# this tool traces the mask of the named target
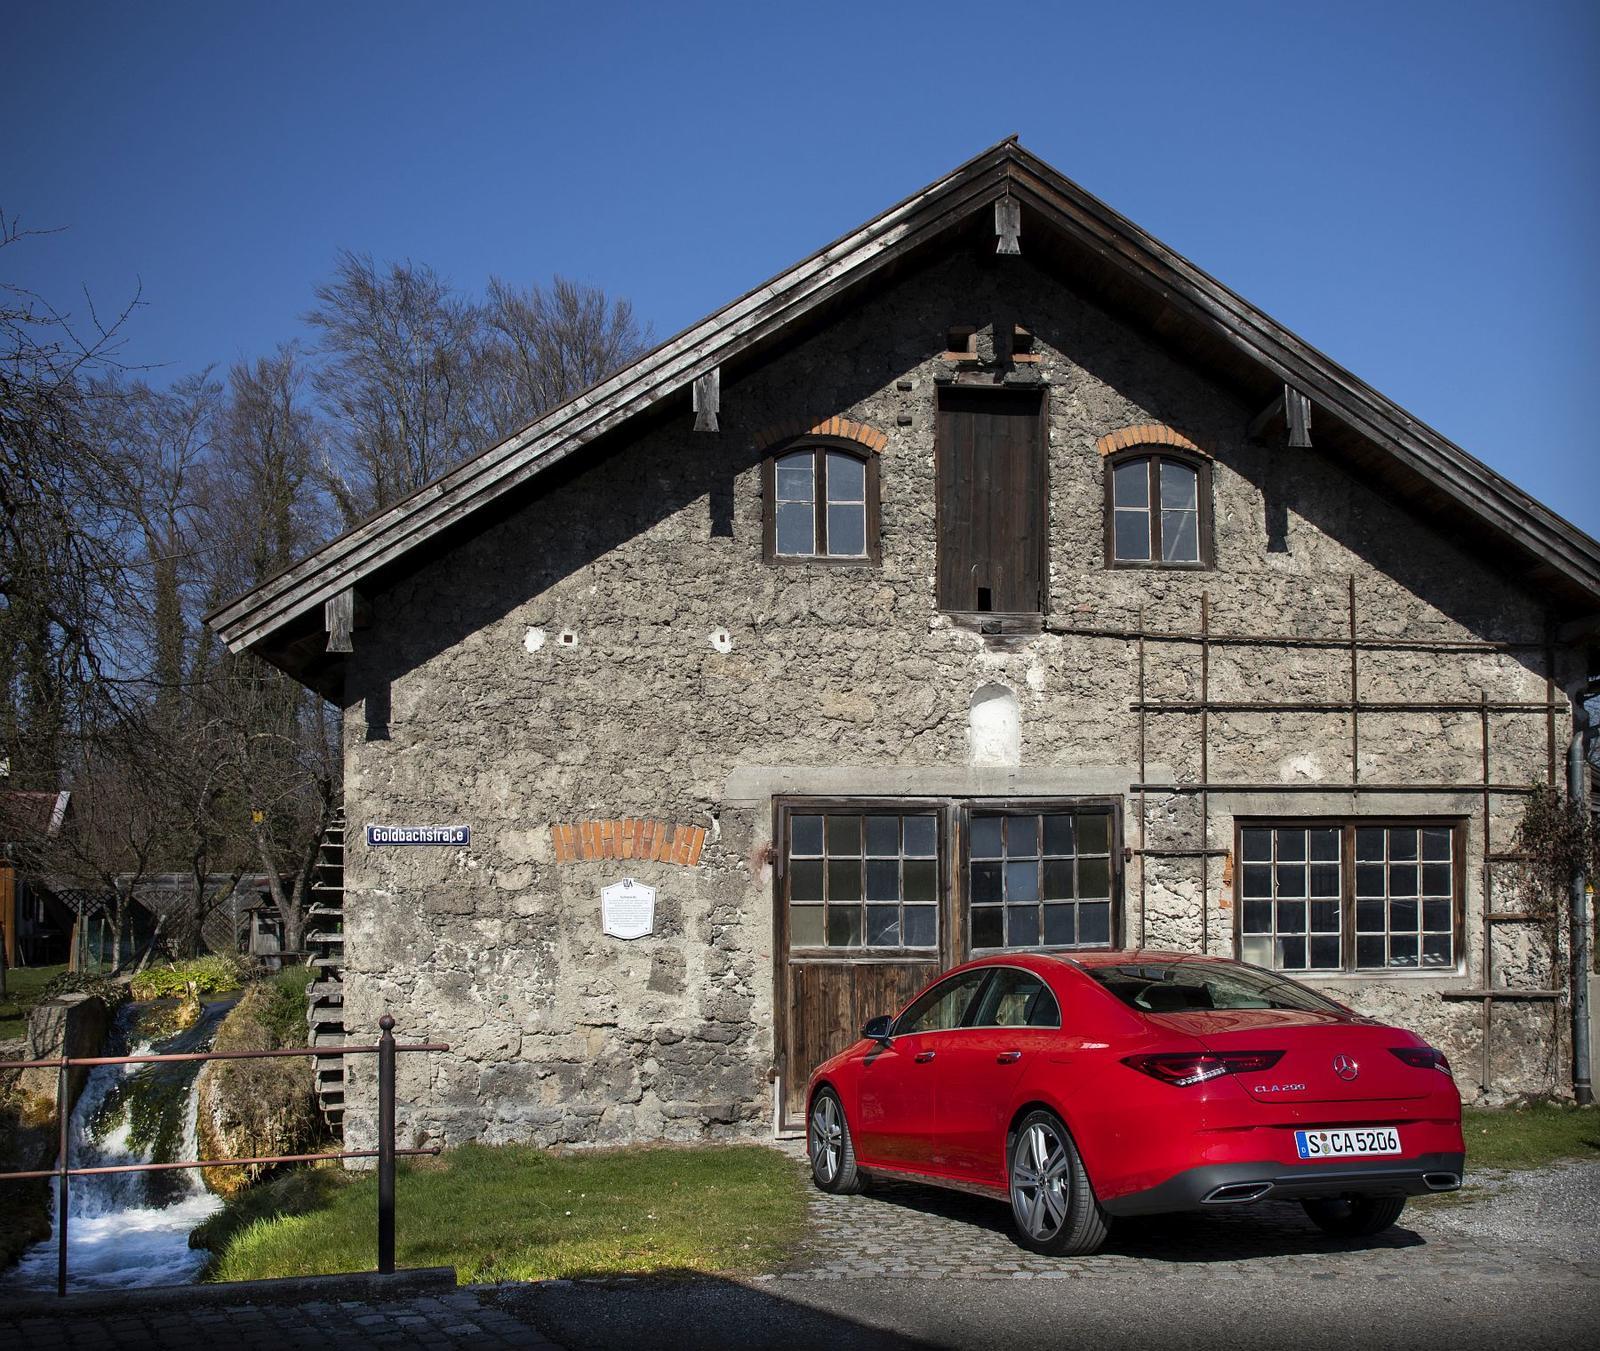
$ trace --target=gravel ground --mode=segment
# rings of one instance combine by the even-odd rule
[[[1482,1183],[1482,1197],[1475,1188],[1458,1202],[1440,1201],[1411,1207],[1428,1233],[1494,1248],[1504,1248],[1535,1253],[1558,1253],[1566,1260],[1600,1268],[1600,1162],[1569,1162],[1542,1169],[1493,1175]]]

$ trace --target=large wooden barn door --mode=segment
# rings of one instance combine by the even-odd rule
[[[895,1013],[952,959],[947,837],[952,822],[944,803],[791,800],[778,803],[775,824],[775,1000],[779,1130],[803,1130],[806,1088],[812,1069],[857,1039],[861,1025],[875,1015]]]

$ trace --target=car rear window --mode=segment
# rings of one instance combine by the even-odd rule
[[[1315,1012],[1343,1013],[1339,1005],[1303,985],[1277,974],[1239,965],[1177,962],[1145,963],[1121,965],[1099,965],[1087,967],[1085,972],[1127,1005],[1142,1012],[1177,1013],[1248,1009],[1280,1009]]]

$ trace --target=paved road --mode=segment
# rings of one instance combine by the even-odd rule
[[[1486,1200],[1412,1205],[1397,1231],[1359,1244],[1330,1239],[1305,1221],[1297,1206],[1265,1206],[1212,1215],[1144,1220],[1119,1225],[1104,1254],[1058,1262],[1034,1257],[1010,1243],[1004,1207],[930,1189],[897,1185],[860,1198],[813,1197],[814,1238],[788,1270],[745,1281],[714,1279],[556,1282],[342,1299],[281,1298],[198,1308],[182,1299],[98,1299],[63,1310],[36,1303],[26,1318],[0,1303],[0,1349],[159,1348],[163,1351],[281,1351],[285,1348],[489,1347],[740,1351],[931,1347],[1003,1351],[1138,1348],[1235,1351],[1285,1347],[1408,1347],[1463,1351],[1592,1346],[1600,1307],[1600,1161],[1508,1176]]]

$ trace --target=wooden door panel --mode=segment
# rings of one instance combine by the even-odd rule
[[[857,1040],[860,1027],[873,1016],[896,1013],[941,969],[937,960],[908,962],[819,962],[791,961],[787,968],[786,1050],[783,1080],[782,1125],[785,1129],[803,1127],[806,1089],[813,1069]]]

